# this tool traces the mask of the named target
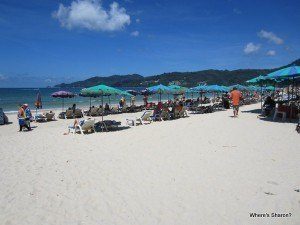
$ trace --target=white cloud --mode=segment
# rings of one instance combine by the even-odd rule
[[[52,79],[48,79],[50,78],[43,80],[47,83],[52,83]]]
[[[118,2],[113,2],[108,10],[104,9],[100,0],[73,0],[70,6],[65,6],[62,4],[60,4],[58,10],[52,13],[53,17],[57,19],[60,23],[62,27],[64,27],[68,29],[81,28],[98,31],[115,31],[123,29],[126,26],[130,24],[130,16],[126,13],[126,9],[119,6]]]
[[[0,75],[0,81],[3,81],[7,79],[7,77],[1,74]]]
[[[233,11],[235,14],[241,15],[242,13],[242,11],[237,8],[234,8]]]
[[[271,42],[272,42],[279,45],[283,43],[283,39],[280,38],[272,32],[264,31],[266,30],[261,30],[258,34],[258,35],[260,38],[264,38],[270,41]]]
[[[275,56],[276,55],[276,51],[274,50],[269,50],[267,53],[268,56]]]
[[[251,54],[256,52],[260,49],[260,45],[259,44],[255,44],[251,42],[247,44],[244,49],[244,53],[247,54]]]
[[[132,36],[136,37],[139,36],[139,31],[134,31],[131,33],[131,37]]]

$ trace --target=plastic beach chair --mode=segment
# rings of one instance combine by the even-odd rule
[[[96,120],[87,119],[89,120],[84,120],[82,124],[79,123],[79,124],[74,127],[75,126],[70,126],[68,127],[69,131],[69,132],[74,134],[78,131],[80,131],[81,134],[85,134],[83,133],[86,132],[90,131],[95,132],[95,127],[94,129],[95,121]]]
[[[152,117],[152,112],[151,110],[147,110],[141,115],[143,116],[132,119],[126,119],[127,124],[130,125],[135,126],[139,124],[144,125],[146,121],[147,122],[150,123],[152,122],[151,115]]]

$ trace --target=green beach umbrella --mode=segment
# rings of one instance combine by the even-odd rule
[[[86,97],[90,97],[91,100],[91,97],[101,97],[101,104],[103,109],[103,97],[105,96],[116,95],[120,95],[124,94],[124,91],[106,85],[100,84],[102,85],[92,86],[94,87],[85,88],[81,90],[80,95]],[[102,123],[103,121],[103,112],[102,114]]]
[[[161,95],[164,94],[168,94],[172,93],[172,89],[164,85],[160,84],[158,85],[149,87],[148,89],[147,87],[147,90],[153,93],[159,94],[159,101],[161,101]]]
[[[177,85],[170,85],[167,87],[171,88],[174,94],[182,94],[186,93],[189,89],[188,88]]]

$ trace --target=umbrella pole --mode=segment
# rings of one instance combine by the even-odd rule
[[[201,95],[200,103],[202,107],[203,100],[202,96],[203,94],[204,93],[200,92],[200,97]]]
[[[261,83],[261,116],[263,113],[263,105],[262,101],[263,95],[262,90],[263,88]]]
[[[91,110],[91,96],[90,98],[90,112]]]
[[[102,124],[103,122],[103,95],[101,95],[101,99],[102,111]]]

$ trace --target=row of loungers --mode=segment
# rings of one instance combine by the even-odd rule
[[[188,106],[189,111],[192,111],[190,112],[196,114],[211,113],[217,111],[228,109],[229,107],[229,105],[228,104],[228,108],[226,108],[225,109],[224,104],[221,100],[213,101],[208,102],[210,103],[205,103],[203,104],[197,103],[193,105]],[[259,100],[252,98],[244,98],[240,103],[240,105],[247,105],[251,104],[259,102],[257,101]]]
[[[136,106],[132,105],[134,106],[126,106],[122,108],[116,107],[118,106],[113,107],[108,110],[104,110],[103,108],[99,107],[93,107],[89,110],[84,112],[85,115],[88,116],[93,116],[91,117],[106,115],[113,114],[128,113],[132,113],[139,112],[143,110],[144,110],[144,106]]]

